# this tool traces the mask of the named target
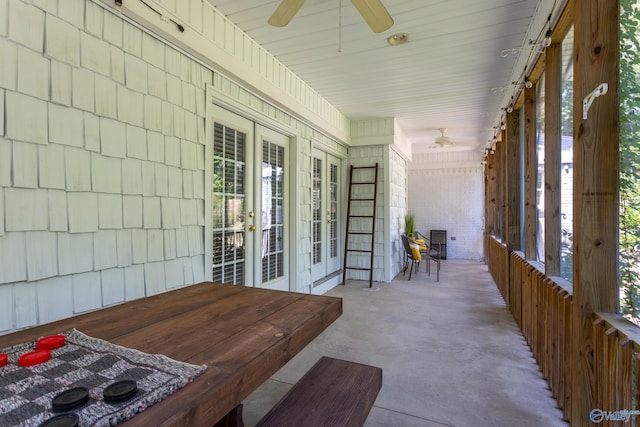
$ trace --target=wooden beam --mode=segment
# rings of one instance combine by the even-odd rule
[[[497,190],[498,196],[498,224],[497,224],[499,232],[498,234],[500,241],[504,243],[506,240],[506,201],[505,197],[506,193],[505,189],[506,169],[506,151],[504,142],[496,143],[497,166],[497,170],[496,170],[498,186]],[[503,136],[503,142],[504,140],[504,134]]]
[[[561,138],[561,44],[553,42],[546,50],[545,89],[545,139],[544,144],[545,160],[545,185],[544,189],[545,219],[545,273],[549,276],[560,276],[560,253],[561,231],[560,204]]]
[[[521,184],[520,186],[521,168],[520,131],[520,110],[516,110],[507,114],[506,123],[505,139],[506,159],[505,169],[506,173],[506,193],[505,197],[506,201],[506,243],[508,252],[521,249],[521,217],[520,206]]]
[[[536,83],[531,89],[525,89],[525,99],[523,107],[525,116],[524,123],[524,208],[524,251],[525,259],[530,260],[537,260],[536,247],[536,230],[537,224],[536,201],[537,152],[536,149],[536,101],[535,97],[536,89]]]
[[[618,99],[618,74],[617,59],[619,47],[618,33],[619,27],[619,0],[582,0],[575,3],[574,104],[574,254],[572,336],[571,424],[578,426],[591,425],[589,414],[596,403],[596,370],[594,364],[594,346],[596,339],[593,324],[595,312],[615,312],[617,307],[618,199],[618,152],[619,148]],[[601,83],[608,83],[608,93],[596,99],[588,113],[588,119],[583,119],[582,100]]]
[[[498,213],[497,204],[497,193],[496,170],[496,153],[487,155],[487,160],[485,173],[486,177],[486,200],[485,200],[487,208],[485,220],[486,226],[486,233],[487,237],[495,235],[496,231],[497,211]]]

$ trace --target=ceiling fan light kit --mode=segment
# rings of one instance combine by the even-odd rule
[[[391,16],[380,0],[351,0],[353,4],[370,28],[376,33],[384,32],[393,26],[394,22]],[[286,26],[296,14],[305,2],[305,0],[282,0],[277,8],[268,20],[268,23],[273,26],[282,27]]]

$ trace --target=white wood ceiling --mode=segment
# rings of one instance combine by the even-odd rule
[[[501,55],[503,50],[529,45],[529,40],[537,40],[546,28],[549,14],[558,10],[557,0],[382,0],[396,23],[391,29],[379,34],[373,33],[349,0],[330,0],[307,0],[288,26],[280,28],[268,26],[267,20],[279,4],[279,0],[209,0],[211,4],[282,62],[349,118],[356,119],[395,117],[411,142],[415,153],[438,147],[432,142],[440,133],[437,128],[448,128],[447,134],[457,145],[445,149],[483,149],[491,138],[514,91],[513,82],[522,78],[525,65],[530,61],[530,46],[519,54]],[[385,40],[397,31],[410,34],[410,43],[391,47]]]

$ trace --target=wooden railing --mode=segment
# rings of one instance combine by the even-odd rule
[[[492,237],[489,242],[488,266],[491,274],[523,334],[562,412],[565,420],[570,421],[571,399],[572,313],[573,306],[572,285],[560,278],[548,278],[542,270],[543,266],[527,260],[518,252],[508,252],[507,247]],[[593,409],[604,411],[599,413],[601,417],[621,416],[623,410],[640,410],[640,329],[613,313],[595,313],[593,317],[594,341],[589,348],[584,349],[585,357],[592,359],[593,373],[593,387],[595,391]],[[598,425],[607,426],[640,425],[640,415],[631,414],[631,418],[635,423],[603,418]]]

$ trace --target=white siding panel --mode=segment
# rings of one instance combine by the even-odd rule
[[[14,308],[13,304],[14,298],[13,291],[14,285],[0,285],[0,332],[11,330],[13,328]]]
[[[72,83],[73,87],[72,92],[72,105],[80,109],[93,112],[95,107],[94,84],[96,74],[91,71],[81,68],[73,68],[72,73]]]
[[[157,197],[143,197],[143,210],[144,220],[143,224],[145,229],[155,229],[161,227],[161,198]]]
[[[64,21],[48,13],[46,17],[45,48],[45,52],[48,56],[59,59],[75,66],[79,66],[80,60],[80,52],[79,33],[78,29]],[[42,2],[41,7],[51,6],[49,12],[55,13],[57,8],[57,3],[53,2]]]
[[[56,277],[39,281],[36,284],[38,303],[38,309],[39,323],[47,323],[70,317],[74,314],[73,299],[73,281],[66,277]]]
[[[81,55],[81,63],[82,67],[89,69],[106,76],[109,76],[111,71],[110,54],[110,45],[104,41],[86,33],[81,33],[80,37]]]
[[[84,142],[83,115],[82,111],[72,108],[50,103],[49,106],[49,140],[56,143],[78,147],[84,147]]]
[[[0,283],[7,283],[27,280],[26,255],[26,250],[25,233],[8,233],[0,237],[0,267]]]
[[[177,246],[176,241],[176,230],[164,230],[164,259],[167,260],[175,259],[176,257]]]
[[[92,185],[93,191],[98,192],[121,194],[122,190],[121,177],[122,177],[121,166],[121,159],[102,156],[96,153],[92,153]]]
[[[72,86],[71,73],[71,67],[67,64],[52,59],[51,64],[51,101],[67,106],[71,105]]]
[[[131,230],[125,229],[120,230],[116,230],[117,258],[117,267],[125,267],[131,265],[133,261],[132,242],[132,234]]]
[[[204,270],[205,264],[203,255],[198,255],[200,256],[195,256],[190,259],[192,259],[193,273],[193,279],[194,283],[199,283],[205,280],[205,274]]]
[[[125,299],[128,301],[140,298],[145,296],[145,279],[144,268],[141,264],[127,267],[124,269],[125,279]]]
[[[38,185],[38,145],[29,143],[14,141],[13,146],[13,184],[16,187],[31,188],[36,188]]]
[[[91,272],[87,273],[73,275],[73,293],[74,313],[80,313],[97,309],[102,306],[101,277],[100,272]]]
[[[156,163],[154,168],[155,170],[155,183],[156,195],[161,196],[168,196],[168,173],[167,166],[162,164],[158,164]]]
[[[140,229],[132,229],[132,247],[133,263],[136,264],[145,263],[147,260],[147,237],[146,230]]]
[[[164,263],[165,269],[165,276],[166,288],[170,289],[184,286],[184,265],[182,259],[173,259]]]
[[[181,163],[181,150],[180,139],[173,137],[165,137],[165,155],[166,163],[173,166],[180,167]]]
[[[161,163],[164,163],[165,155],[165,137],[159,132],[149,131],[147,134],[147,142],[148,160]]]
[[[3,61],[0,61],[0,87],[10,90],[15,90],[17,86],[17,45],[4,38],[0,38],[0,49],[3,53]]]
[[[164,258],[164,235],[162,230],[156,229],[147,230],[147,257],[148,261],[162,261]]]
[[[27,189],[5,188],[5,227],[6,231],[21,231],[46,230],[48,226],[48,214],[47,191],[42,189]]]
[[[115,269],[103,270],[101,273],[102,295],[102,304],[105,306],[116,304],[125,301],[125,288],[124,269],[114,268]]]
[[[182,189],[182,170],[178,168],[174,167],[168,167],[168,193],[169,197],[181,198],[183,194]]]
[[[125,54],[125,78],[127,87],[138,92],[147,93],[147,63],[135,56],[129,54]],[[143,33],[143,40],[148,36]]]
[[[11,173],[12,171],[12,145],[11,141],[6,140],[0,137],[0,187],[7,187],[12,185]]]
[[[93,232],[98,230],[98,194],[87,192],[72,192],[67,194],[69,228],[71,233]]]
[[[195,284],[194,280],[193,263],[191,259],[191,258],[186,257],[184,258],[179,258],[182,260],[183,266],[184,283],[187,285]]]
[[[160,204],[162,208],[162,228],[180,228],[180,201],[181,200],[167,197],[163,197]]]
[[[148,196],[154,196],[156,192],[155,191],[155,164],[150,162],[144,162],[142,165],[142,175],[143,195]]]
[[[16,326],[17,329],[33,326],[37,324],[37,301],[36,282],[20,282],[15,284],[14,291],[15,298],[14,303]]]
[[[60,276],[76,273],[87,272],[93,270],[93,233],[87,233],[71,234],[65,233],[58,233],[58,268]]]
[[[117,86],[115,82],[109,78],[96,73],[95,78],[95,112],[97,115],[111,118],[117,118]]]
[[[118,263],[117,248],[116,234],[115,230],[100,230],[94,234],[93,240],[94,244],[94,270],[101,270],[116,267]]]
[[[48,190],[49,226],[49,231],[68,231],[67,199],[67,192],[60,190]]]
[[[26,249],[27,271],[27,280],[32,281],[50,277],[56,276],[58,272],[57,249],[57,235],[53,232],[41,231],[43,232],[30,232],[26,233]]]
[[[111,57],[112,79],[121,84],[125,84],[125,66],[124,53],[120,48],[115,46],[111,46]]]
[[[49,60],[45,58],[40,54],[33,51],[27,48],[20,46],[18,49],[18,91],[47,101],[49,96],[50,67]]]
[[[126,228],[143,228],[143,196],[123,196],[123,226]]]
[[[126,124],[107,118],[100,118],[100,136],[102,153],[106,156],[125,158],[126,156]]]
[[[34,50],[39,52],[43,52],[44,38],[44,20],[45,16],[44,12],[35,7],[21,2],[9,1],[9,22],[19,22],[21,25],[9,25],[9,38]]]
[[[122,196],[118,194],[98,194],[99,218],[99,229],[119,229],[123,227],[123,205]]]
[[[48,144],[47,109],[47,102],[25,95],[14,92],[6,92],[5,97],[6,109],[5,107],[6,120],[5,133],[7,138],[43,144]]]
[[[118,104],[118,120],[137,126],[143,126],[144,122],[144,99],[143,95],[128,89],[122,86],[118,86],[117,90]]]
[[[66,182],[66,187],[68,191],[91,191],[92,184],[91,177],[91,153],[81,148],[68,147],[64,147],[64,156],[65,160],[59,165],[64,165],[59,169],[64,170]]]
[[[130,159],[128,158],[123,160],[122,165],[122,178],[123,194],[139,195],[143,194],[142,167],[142,162],[137,159]]]
[[[65,189],[65,147],[57,144],[39,145],[38,166],[38,172],[39,176],[38,183],[40,187],[46,188]]]
[[[160,262],[154,262],[152,263],[145,263],[144,268],[146,295],[149,296],[164,292],[166,289],[165,280],[165,276],[164,263]]]
[[[90,151],[97,152],[101,152],[100,133],[100,119],[96,116],[91,113],[84,112],[84,136],[85,148]]]
[[[176,230],[176,257],[184,257],[189,256],[189,234],[188,227],[182,227]]]

